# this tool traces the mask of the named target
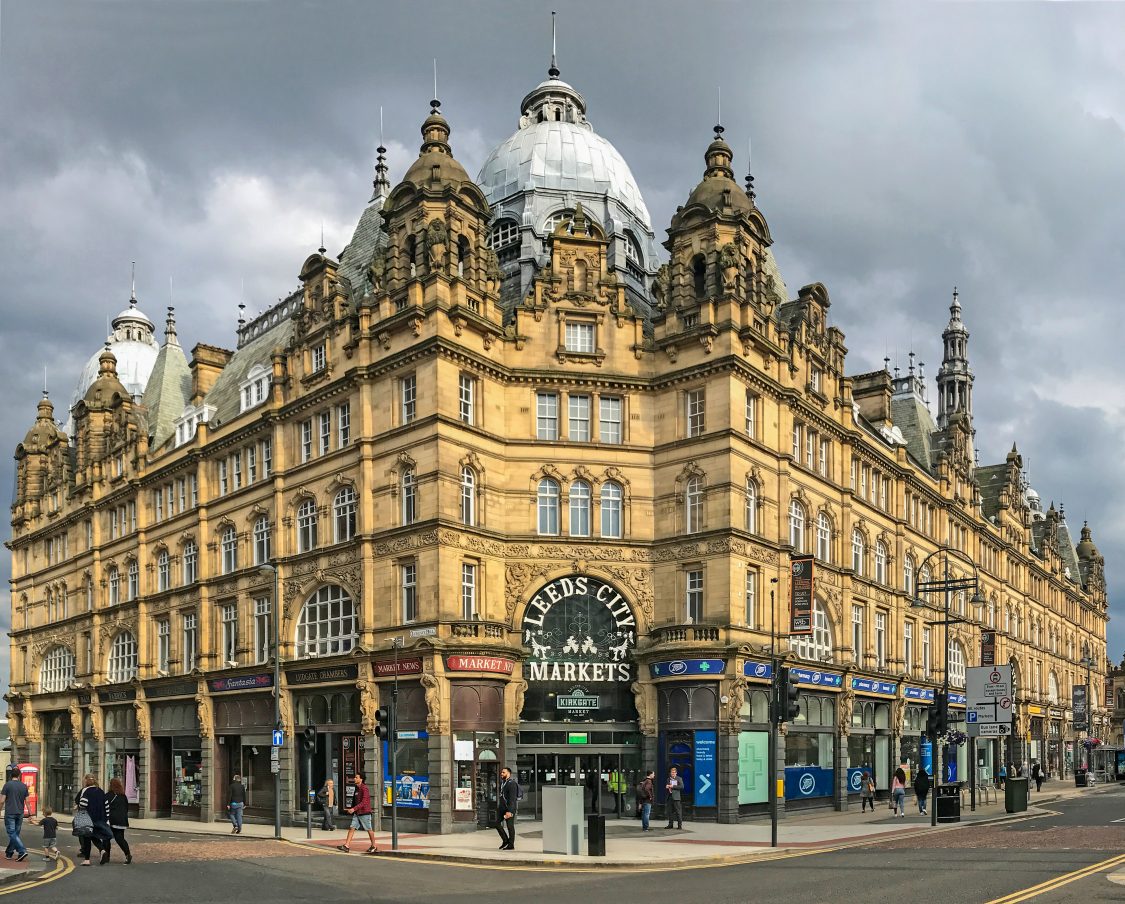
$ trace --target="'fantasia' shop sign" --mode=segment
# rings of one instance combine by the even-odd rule
[[[574,575],[557,579],[547,584],[529,601],[522,625],[524,645],[529,648],[528,677],[531,682],[597,683],[608,682],[631,682],[634,677],[630,653],[636,642],[636,622],[630,606],[614,587],[588,575]]]

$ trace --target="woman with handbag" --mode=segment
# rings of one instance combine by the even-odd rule
[[[108,824],[114,840],[120,848],[125,857],[125,864],[130,864],[132,860],[130,847],[125,836],[125,830],[129,827],[128,814],[128,802],[123,784],[119,778],[113,778],[109,784],[109,792],[106,798],[106,809],[108,816]],[[107,851],[111,848],[107,842]]]
[[[98,785],[95,776],[88,774],[83,778],[83,787],[77,796],[75,804],[75,814],[72,831],[79,839],[83,865],[90,865],[91,845],[101,852],[100,864],[107,863],[109,856],[109,840],[113,837],[108,825],[106,796]]]

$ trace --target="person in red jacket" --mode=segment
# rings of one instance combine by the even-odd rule
[[[350,852],[350,844],[356,829],[361,828],[366,832],[369,839],[369,848],[365,853],[372,854],[377,852],[375,838],[372,826],[372,806],[370,790],[364,782],[364,776],[360,773],[356,773],[351,779],[355,786],[354,791],[353,806],[344,810],[353,816],[343,845],[336,846],[339,851]]]

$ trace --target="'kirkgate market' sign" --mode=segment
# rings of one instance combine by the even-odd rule
[[[574,575],[556,579],[540,589],[529,601],[522,622],[522,640],[530,655],[524,669],[529,685],[523,718],[527,720],[569,720],[600,721],[636,718],[630,688],[637,675],[632,653],[636,643],[637,625],[631,606],[613,586],[589,575]]]

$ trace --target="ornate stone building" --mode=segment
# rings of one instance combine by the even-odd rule
[[[934,611],[910,607],[917,580],[978,574],[986,605],[977,611],[958,596],[949,640],[950,684],[960,689],[984,628],[997,631],[996,657],[1017,667],[1018,738],[979,747],[980,766],[1043,757],[1060,771],[1074,754],[1068,703],[1084,645],[1105,662],[1106,600],[1103,564],[1086,527],[1075,547],[1062,510],[1042,512],[1015,447],[1001,464],[976,466],[967,331],[953,296],[934,420],[921,368],[847,375],[844,334],[829,321],[830,293],[819,283],[789,292],[771,254],[772,235],[751,187],[738,184],[721,128],[705,150],[703,176],[673,217],[659,264],[647,211],[625,161],[587,122],[585,100],[553,70],[522,102],[519,131],[494,153],[475,182],[457,161],[438,102],[423,123],[421,153],[393,190],[380,151],[373,194],[347,247],[335,258],[320,249],[300,266],[300,289],[238,328],[234,351],[200,344],[184,354],[170,308],[161,345],[134,297],[81,381],[64,431],[48,398],[16,454],[9,715],[18,759],[41,767],[48,802],[61,809],[82,772],[123,777],[142,815],[220,819],[230,774],[247,776],[251,818],[272,814],[273,693],[280,694],[282,806],[291,815],[304,799],[295,730],[315,724],[314,783],[360,770],[400,802],[408,827],[447,833],[487,822],[500,764],[516,767],[533,815],[545,784],[584,784],[589,806],[629,815],[639,770],[677,765],[688,775],[690,817],[731,821],[764,811],[771,637],[805,684],[801,717],[787,727],[780,755],[788,805],[846,805],[859,768],[872,768],[881,788],[899,759],[926,760],[918,734],[946,661]],[[787,635],[789,559],[803,553],[817,558],[811,635]],[[398,776],[390,776],[373,721],[398,680]],[[278,616],[282,686],[273,688],[271,637]],[[1104,719],[1103,670],[1095,669],[1093,697]]]

